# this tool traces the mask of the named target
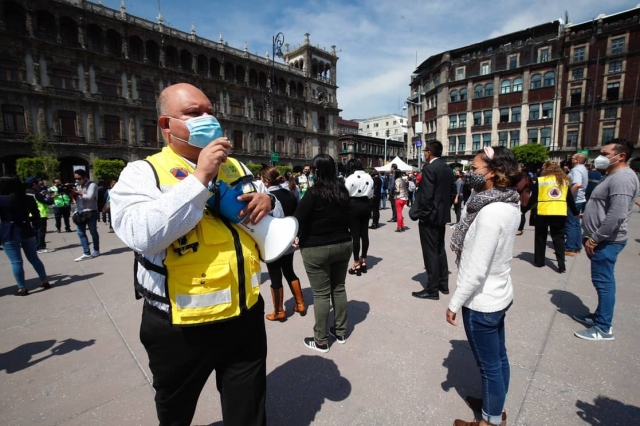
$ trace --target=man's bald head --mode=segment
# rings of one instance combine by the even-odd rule
[[[586,160],[586,156],[584,154],[580,153],[577,153],[572,156],[573,160],[579,164],[585,164]]]
[[[158,98],[156,105],[158,117],[165,116],[175,116],[177,108],[180,112],[183,105],[191,100],[199,98],[208,98],[199,88],[187,83],[179,83],[170,86],[163,89]]]

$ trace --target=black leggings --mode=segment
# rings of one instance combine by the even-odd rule
[[[350,230],[353,242],[353,253],[355,262],[360,260],[360,242],[362,239],[362,252],[361,257],[366,259],[369,245],[368,228],[368,223],[370,215],[369,200],[367,197],[352,197],[349,202],[350,214]]]
[[[380,204],[381,198],[379,197],[373,197],[370,202],[370,206],[369,204],[372,220],[372,226],[373,226],[377,227],[379,223],[380,213]]]
[[[525,214],[529,211],[529,207],[527,206],[521,206],[521,218],[518,230],[521,231],[523,231],[526,221]]]
[[[284,276],[288,283],[290,283],[295,280],[299,280],[293,269],[293,259],[294,253],[289,254],[285,254],[276,261],[266,264],[269,273],[271,284],[271,288],[275,290],[282,288],[282,276]]]

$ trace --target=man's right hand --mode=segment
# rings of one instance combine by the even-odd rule
[[[208,186],[209,182],[217,176],[220,165],[225,162],[232,146],[227,137],[223,137],[217,139],[202,149],[199,155],[197,163],[197,167],[194,173],[196,177],[203,185]]]

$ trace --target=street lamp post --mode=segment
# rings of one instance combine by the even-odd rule
[[[416,106],[417,111],[419,119],[420,125],[422,131],[422,104],[421,100],[422,92],[418,92],[419,98],[418,103],[411,101],[407,99],[406,102]],[[420,151],[418,154],[418,167],[420,171],[421,169],[421,164],[422,154]],[[416,132],[416,136],[421,137],[422,133],[423,132]],[[415,123],[411,123],[414,125],[414,131],[415,129]]]
[[[277,56],[281,58],[283,54],[281,49],[284,43],[284,36],[282,32],[278,32],[272,39],[272,56],[271,79],[271,83],[269,89],[269,98],[271,110],[271,122],[272,128],[271,135],[272,139],[271,154],[271,160],[274,167],[279,160],[279,156],[276,152],[276,142],[275,119],[275,90],[276,86],[275,81],[275,57]]]

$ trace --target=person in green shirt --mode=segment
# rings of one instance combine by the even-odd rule
[[[54,201],[54,208],[55,226],[59,234],[61,231],[62,219],[64,219],[65,229],[66,232],[72,232],[70,225],[70,210],[71,199],[67,193],[66,188],[62,183],[60,179],[54,179],[54,185],[48,189],[52,193],[52,197]]]

